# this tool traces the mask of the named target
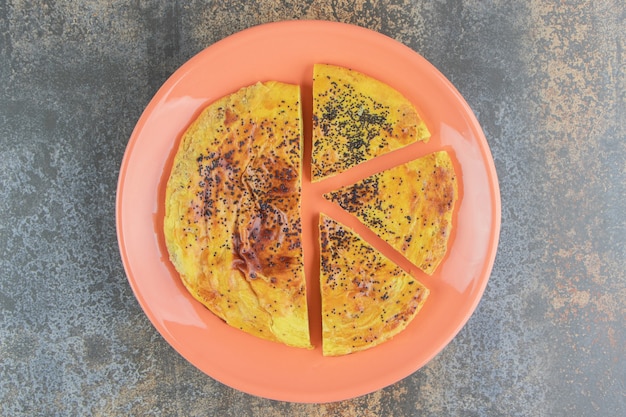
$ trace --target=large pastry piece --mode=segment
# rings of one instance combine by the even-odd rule
[[[165,240],[171,259],[188,291],[199,301],[228,324],[256,336],[292,346],[310,348],[305,281],[302,256],[300,211],[302,156],[302,125],[299,86],[267,81],[246,87],[209,105],[190,126],[183,136],[173,162],[173,166],[166,190],[164,228]]]

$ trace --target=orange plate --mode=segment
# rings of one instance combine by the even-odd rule
[[[262,397],[293,402],[328,402],[352,398],[377,390],[396,382],[418,370],[446,346],[467,321],[479,302],[488,280],[496,253],[500,224],[500,200],[495,168],[486,140],[474,115],[457,90],[427,61],[409,48],[379,33],[346,24],[315,21],[291,21],[264,25],[245,30],[216,43],[195,56],[174,73],[156,94],[142,115],[130,139],[120,171],[116,207],[118,239],[122,258],[130,284],[145,313],[165,339],[185,358],[214,379],[239,390]],[[306,171],[303,182],[303,216],[306,269],[308,277],[312,339],[316,346],[314,350],[295,349],[258,339],[226,325],[191,297],[184,288],[168,258],[162,235],[163,195],[173,157],[182,133],[202,108],[218,98],[257,81],[273,80],[301,84],[303,91],[305,142],[305,165],[310,155],[310,126],[312,70],[314,63],[329,63],[353,68],[383,81],[399,90],[419,108],[433,135],[428,144],[417,144],[399,152],[393,152],[346,175],[311,185]],[[460,194],[448,254],[432,278],[422,274],[400,257],[381,245],[381,249],[430,288],[431,295],[422,311],[406,330],[390,341],[372,349],[341,357],[326,358],[321,355],[321,335],[317,248],[317,216],[320,210],[347,223],[369,239],[374,237],[333,205],[323,200],[321,193],[373,172],[413,159],[436,149],[451,150],[459,180]]]

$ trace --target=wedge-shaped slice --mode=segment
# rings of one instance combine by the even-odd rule
[[[297,347],[311,347],[310,343],[301,244],[301,119],[299,86],[269,82],[244,88],[209,105],[190,126],[182,138],[166,188],[164,230],[165,240],[172,262],[180,274],[183,283],[192,295],[228,324],[259,337]]]
[[[351,167],[375,157],[418,141],[428,141],[430,134],[424,122],[411,102],[395,89],[380,81],[359,72],[345,68],[326,64],[315,64],[314,69],[313,94],[313,115],[312,180],[317,181],[342,172]]]
[[[337,356],[367,349],[389,340],[407,327],[425,303],[429,290],[379,252],[351,230],[321,213],[320,220],[320,278],[322,309],[323,355],[328,356]]]
[[[452,162],[447,151],[439,151],[364,179],[354,184],[326,194],[326,198],[337,203],[346,210],[355,215],[379,236],[427,274],[432,274],[445,256],[452,225],[452,217],[458,194],[457,180]]]

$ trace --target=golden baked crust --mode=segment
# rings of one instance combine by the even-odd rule
[[[336,221],[322,214],[320,218],[320,280],[322,307],[323,355],[328,356],[342,355],[371,348],[388,340],[405,329],[425,303],[429,290],[371,246],[355,233]]]
[[[452,225],[452,216],[458,195],[456,175],[449,154],[445,151],[439,151],[364,179],[354,184],[326,194],[324,196],[356,216],[382,238],[427,274],[432,274],[445,256]]]
[[[375,157],[418,141],[428,141],[430,134],[425,124],[412,103],[396,90],[382,82],[356,71],[341,67],[317,63],[314,67],[313,96],[313,113],[312,180],[315,182],[342,172],[351,167]]]
[[[195,298],[230,325],[262,338],[298,347],[311,348],[309,333],[301,243],[301,222],[300,218],[302,127],[299,86],[267,81],[246,87],[209,105],[190,126],[183,136],[174,160],[171,174],[166,188],[164,234],[171,261],[178,271],[185,286]]]

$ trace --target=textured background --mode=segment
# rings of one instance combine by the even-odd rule
[[[626,5],[621,0],[585,1],[460,1],[180,1],[56,1],[0,0],[0,381],[0,416],[122,415],[225,416],[587,416],[626,415],[625,314],[626,223],[623,206],[626,188],[626,86],[624,62]],[[162,339],[139,308],[125,277],[116,242],[114,203],[117,177],[126,143],[141,112],[162,83],[187,59],[216,41],[253,25],[287,19],[320,19],[352,23],[382,32],[422,54],[456,85],[476,114],[491,146],[500,180],[503,206],[501,241],[491,279],[479,307],[458,336],[427,366],[393,386],[353,400],[323,405],[292,404],[256,398],[221,385],[187,363]]]

